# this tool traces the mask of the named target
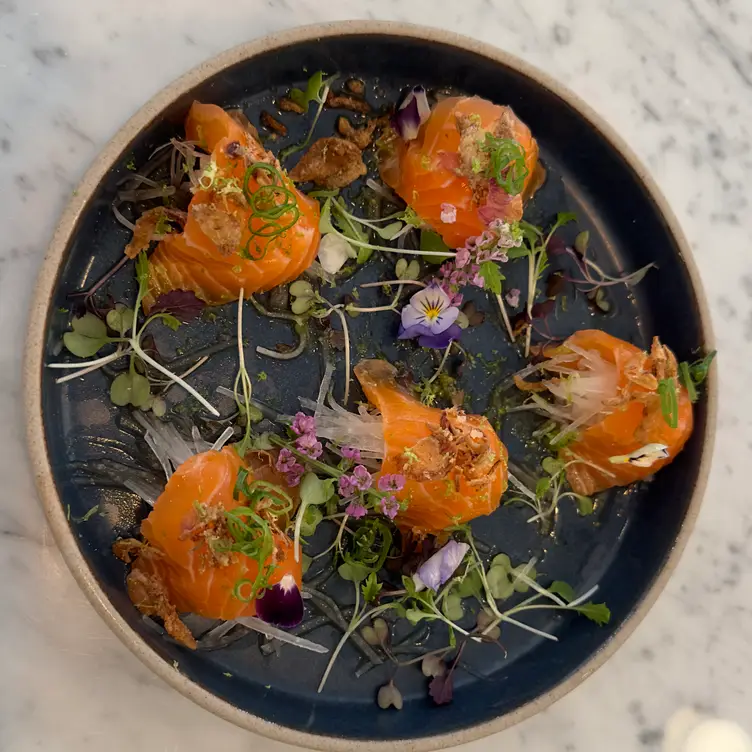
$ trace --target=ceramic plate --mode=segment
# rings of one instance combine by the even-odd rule
[[[586,327],[601,328],[645,348],[657,333],[683,360],[713,348],[709,320],[697,273],[680,229],[654,184],[625,145],[587,106],[554,81],[501,51],[452,34],[402,25],[354,22],[293,30],[236,48],[196,68],[155,97],[112,140],[86,176],[62,218],[41,273],[28,343],[27,394],[29,437],[39,488],[56,540],[79,583],[115,632],[142,660],[177,689],[219,715],[249,729],[291,743],[328,750],[378,749],[423,750],[462,743],[504,728],[544,708],[586,678],[616,650],[654,602],[676,563],[698,511],[710,459],[715,405],[713,377],[695,411],[695,431],[682,454],[650,483],[604,494],[591,517],[579,517],[572,505],[562,505],[555,538],[541,536],[523,508],[503,507],[475,527],[482,540],[517,559],[540,556],[539,568],[583,591],[596,583],[613,616],[602,628],[582,618],[545,617],[535,624],[558,635],[557,644],[523,631],[504,633],[505,651],[469,651],[465,658],[471,670],[458,675],[452,704],[433,707],[420,671],[399,676],[406,707],[400,712],[382,712],[374,705],[375,690],[389,678],[386,666],[354,678],[358,655],[348,644],[323,694],[315,690],[328,658],[285,647],[278,656],[263,655],[254,632],[218,650],[187,651],[171,641],[133,608],[124,586],[125,569],[110,553],[114,538],[132,533],[149,508],[118,483],[117,462],[155,468],[127,413],[115,410],[108,398],[109,378],[102,372],[59,386],[44,365],[59,356],[61,334],[69,327],[72,291],[84,289],[120,258],[129,234],[115,220],[109,208],[130,162],[143,163],[157,146],[180,134],[187,109],[194,99],[242,109],[252,122],[291,86],[303,86],[310,72],[321,70],[362,79],[374,106],[395,100],[401,90],[419,83],[431,89],[465,92],[511,106],[537,138],[548,179],[526,211],[528,221],[547,224],[560,211],[575,211],[579,223],[561,234],[568,243],[580,230],[588,230],[593,257],[612,273],[623,273],[653,262],[656,266],[638,286],[609,288],[609,312],[595,312],[581,295],[549,323],[555,336]],[[460,379],[476,412],[487,412],[498,379],[517,370],[523,361],[502,333],[495,311],[481,295],[477,300],[486,320],[463,337],[463,345],[494,367],[466,366]],[[284,412],[295,411],[297,395],[315,396],[323,368],[322,352],[314,346],[292,367],[253,355],[249,365],[253,375],[263,370],[268,378],[257,382],[255,396]],[[159,350],[176,358],[181,351],[232,338],[236,310],[227,305],[213,321],[158,334]],[[351,323],[358,356],[400,357],[391,316],[360,316]],[[237,358],[231,347],[215,354],[191,382],[207,395],[220,383],[230,385]],[[249,310],[245,331],[255,344],[290,343],[292,335],[285,325],[258,318]],[[500,432],[514,459],[524,463],[526,451],[516,422],[504,419]],[[134,293],[131,271],[116,276],[108,290],[117,300]],[[306,128],[304,119],[286,115],[290,133],[278,146],[298,140]],[[331,647],[339,636],[328,626],[309,636]],[[425,359],[410,362],[415,373],[429,373],[435,363]],[[378,276],[384,262],[375,260],[357,281]],[[325,110],[320,132],[330,133],[337,113]],[[94,504],[102,512],[81,520]],[[178,388],[169,394],[177,402],[185,396]]]

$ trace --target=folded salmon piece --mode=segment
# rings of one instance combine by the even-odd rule
[[[380,171],[382,179],[428,224],[439,233],[450,248],[462,247],[469,238],[480,236],[492,220],[515,221],[522,218],[524,202],[534,190],[538,175],[538,146],[529,129],[509,107],[500,106],[479,97],[449,97],[436,104],[414,140],[405,143],[395,132],[381,140]],[[488,175],[490,152],[485,149],[487,134],[507,142],[516,142],[524,155],[524,168],[527,172],[520,193],[512,196],[497,186]],[[448,204],[451,217],[446,216],[444,209]]]
[[[272,154],[262,147],[253,128],[214,105],[193,102],[186,121],[186,138],[211,153],[211,160],[190,203],[182,233],[167,234],[150,257],[150,281],[144,305],[147,312],[160,295],[175,289],[190,290],[211,306],[238,299],[241,288],[246,296],[294,280],[307,269],[315,258],[320,237],[318,203],[299,192]]]
[[[546,349],[550,360],[541,364],[540,369],[559,375],[538,382],[556,398],[551,408],[554,419],[564,421],[562,430],[571,440],[559,452],[560,459],[570,464],[566,471],[568,482],[576,493],[588,495],[616,486],[624,486],[646,478],[673,461],[690,437],[693,427],[692,403],[684,386],[679,383],[677,362],[673,353],[655,337],[649,354],[631,344],[599,330],[582,330],[574,334],[558,347]],[[672,406],[668,417],[662,402]]]
[[[464,523],[495,510],[507,485],[507,466],[508,452],[485,417],[467,414],[457,409],[442,410],[425,406],[397,383],[395,367],[383,360],[363,360],[355,368],[355,373],[368,399],[380,412],[383,420],[384,456],[381,473],[405,475],[405,487],[395,494],[403,507],[397,514],[396,521],[401,528],[409,528],[418,534],[437,533],[453,525]]]

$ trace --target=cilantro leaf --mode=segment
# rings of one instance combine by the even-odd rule
[[[501,294],[502,287],[501,282],[506,278],[501,273],[496,262],[492,261],[486,261],[480,264],[479,273],[483,279],[485,289],[494,294]]]
[[[371,572],[366,579],[366,580],[361,586],[362,592],[364,599],[368,604],[376,601],[380,592],[381,592],[383,586],[377,579],[376,573]]]

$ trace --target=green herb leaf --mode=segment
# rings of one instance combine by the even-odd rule
[[[542,477],[537,481],[535,489],[535,494],[538,499],[542,499],[546,495],[550,489],[551,485],[551,477]]]
[[[173,331],[177,331],[181,324],[180,320],[176,317],[170,314],[160,314],[160,317],[165,325]]]
[[[707,377],[710,366],[714,359],[717,353],[718,352],[714,350],[702,359],[697,361],[690,366],[690,372],[695,385],[699,386],[703,384]]]
[[[560,227],[564,225],[577,220],[577,215],[573,212],[561,212],[557,213],[556,220],[549,234],[551,234],[557,230]]]
[[[542,469],[550,476],[556,476],[564,469],[564,462],[553,457],[547,457],[542,460],[541,465]]]
[[[491,595],[498,600],[504,600],[512,595],[515,589],[509,578],[508,573],[503,566],[492,566],[487,573],[486,577]]]
[[[679,378],[680,382],[687,390],[689,399],[693,404],[698,400],[698,392],[691,375],[689,364],[685,361],[679,363]]]
[[[352,561],[346,561],[338,567],[338,573],[341,578],[347,581],[353,582],[357,584],[365,580],[371,572],[370,568]]]
[[[423,257],[427,263],[436,264],[441,264],[450,256],[446,255],[452,251],[437,232],[430,230],[421,230],[420,235],[420,250],[425,251],[430,251],[432,255]]]
[[[506,278],[500,271],[498,264],[493,261],[486,261],[480,264],[479,273],[484,281],[484,288],[493,294],[501,294],[502,288],[501,282]]]
[[[584,495],[575,494],[578,514],[581,516],[587,516],[593,513],[594,509],[594,503],[592,498]]]
[[[364,599],[368,604],[376,601],[380,592],[381,592],[383,586],[378,580],[375,572],[371,572],[366,579],[366,581],[361,586]]]
[[[304,508],[301,526],[301,533],[305,538],[313,535],[317,527],[323,518],[323,513],[316,505],[309,505]]]
[[[610,610],[605,603],[596,604],[589,602],[575,608],[576,611],[587,618],[601,626],[607,624],[610,620],[611,614]]]
[[[325,75],[323,71],[317,71],[308,80],[305,91],[298,88],[292,88],[289,93],[289,98],[301,107],[307,110],[310,103],[319,100],[324,83],[324,77]]]
[[[470,596],[477,597],[482,593],[482,581],[477,568],[465,576],[456,586],[456,592],[461,598],[472,597]]]
[[[70,352],[78,357],[86,358],[95,355],[101,347],[108,343],[107,324],[92,313],[86,313],[83,317],[75,318],[71,323],[73,331],[63,334],[63,343]]]
[[[146,405],[151,397],[150,386],[148,379],[144,376],[135,372],[128,372],[120,373],[113,381],[110,388],[110,396],[111,400],[115,405],[122,406],[130,404],[136,407],[142,407]]]
[[[451,621],[459,621],[464,616],[464,612],[462,604],[462,599],[457,593],[452,591],[445,596],[442,606],[442,613]]]
[[[564,601],[568,603],[576,599],[575,593],[572,587],[568,583],[561,581],[555,581],[549,586],[548,591],[561,597]]]
[[[119,303],[107,313],[106,322],[109,328],[119,332],[123,336],[132,328],[134,319],[134,313],[133,309]]]
[[[300,495],[301,503],[308,505],[318,505],[323,504],[328,500],[331,495],[330,490],[331,487],[326,485],[325,482],[318,478],[315,473],[309,472],[303,476],[300,485]]]
[[[574,243],[574,248],[580,255],[584,256],[587,252],[589,241],[590,236],[589,231],[583,229],[576,237]]]
[[[658,392],[662,412],[664,419],[671,429],[675,429],[678,425],[678,409],[677,386],[675,378],[671,378],[663,379],[658,382]]]

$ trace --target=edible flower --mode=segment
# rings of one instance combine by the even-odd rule
[[[344,498],[349,498],[359,492],[365,492],[371,488],[373,481],[372,475],[368,471],[363,465],[356,465],[350,475],[345,474],[340,477],[338,483],[338,488],[340,496]]]
[[[436,284],[432,284],[413,295],[409,302],[402,310],[398,339],[417,339],[420,346],[438,349],[445,349],[451,341],[459,338],[462,329],[455,323],[459,313],[459,308],[453,305],[447,292]]]
[[[442,222],[447,224],[451,224],[456,222],[457,215],[457,211],[456,207],[452,204],[448,203],[441,203],[441,212],[440,217]]]
[[[418,590],[426,588],[436,591],[451,578],[461,563],[469,549],[469,544],[451,539],[438,551],[420,566],[413,578]]]
[[[651,467],[655,462],[669,458],[669,451],[666,445],[658,443],[650,443],[626,455],[609,456],[609,463],[614,464],[630,464],[639,467]]]
[[[282,448],[279,453],[275,466],[277,471],[285,475],[286,482],[289,487],[294,487],[298,485],[305,470],[302,464],[300,464],[290,450],[286,448]]]
[[[346,507],[345,512],[347,515],[356,519],[359,519],[363,517],[367,514],[367,510],[359,501],[353,501]]]
[[[416,86],[408,92],[394,116],[392,122],[393,126],[401,138],[405,141],[414,140],[417,136],[421,126],[428,118],[430,114],[430,108],[427,98],[425,88],[421,86]]]
[[[361,457],[360,449],[354,447],[346,446],[341,447],[341,453],[344,458],[355,461],[360,461]]]
[[[380,506],[382,513],[390,519],[394,519],[399,511],[400,507],[399,502],[394,495],[381,498]]]
[[[384,474],[379,477],[378,484],[378,490],[385,492],[394,492],[402,490],[404,487],[406,480],[404,475],[398,474]]]
[[[268,587],[255,602],[256,612],[259,618],[269,624],[285,629],[296,627],[302,621],[304,609],[302,595],[293,575],[288,573],[283,576],[279,583]]]

